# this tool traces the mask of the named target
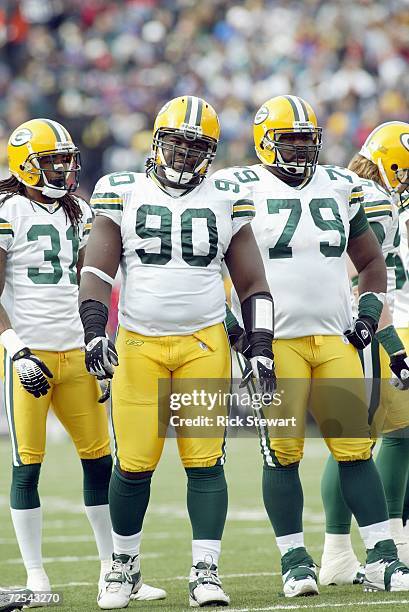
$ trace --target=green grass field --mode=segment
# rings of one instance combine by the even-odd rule
[[[362,587],[322,587],[320,597],[289,600],[280,596],[281,586],[279,556],[261,500],[261,458],[256,439],[230,440],[226,467],[230,503],[220,567],[224,586],[231,597],[230,611],[265,610],[369,610],[409,609],[409,594],[363,593]],[[40,485],[44,513],[43,550],[47,570],[55,591],[63,592],[64,602],[59,610],[85,612],[98,609],[95,599],[99,565],[90,527],[82,509],[80,466],[70,443],[49,444]],[[153,482],[151,502],[145,524],[142,551],[142,565],[145,581],[165,588],[169,595],[163,602],[132,602],[128,608],[143,611],[187,610],[187,574],[190,568],[190,530],[185,507],[185,477],[177,456],[175,440],[169,440]],[[320,562],[324,528],[318,481],[327,452],[321,440],[308,440],[302,470],[305,498],[305,523],[306,543],[316,562]],[[25,576],[8,511],[8,500],[10,453],[9,443],[3,440],[0,444],[0,547],[1,586],[23,584]],[[363,549],[355,529],[354,541],[362,559]]]

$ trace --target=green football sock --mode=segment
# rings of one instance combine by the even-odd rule
[[[108,492],[112,469],[112,459],[111,454],[97,459],[81,459],[83,470],[83,493],[85,506],[95,506],[108,504]]]
[[[326,519],[326,533],[337,534],[350,534],[351,522],[352,514],[343,497],[341,489],[338,464],[331,454],[326,463],[325,469],[321,481],[321,493]]]
[[[380,477],[372,458],[365,460],[349,461],[338,462],[341,488],[344,499],[347,505],[352,511],[360,527],[371,525],[388,520],[388,513],[385,495]]]
[[[277,467],[263,466],[263,476],[262,487],[264,504],[271,523],[273,527],[276,537],[302,532],[303,494],[301,483],[299,476],[299,463],[284,467]]]
[[[392,437],[393,433],[391,436],[384,436],[376,461],[376,466],[381,477],[385,493],[388,506],[389,518],[398,518],[402,517],[405,493],[409,470],[409,438],[403,437]]]
[[[226,518],[228,501],[227,484],[225,478],[223,466],[215,466],[211,467],[189,468],[185,469],[188,478],[187,487],[187,506],[192,528],[193,536],[193,540],[221,540],[224,528]]]
[[[119,535],[126,536],[137,534],[142,530],[143,521],[149,501],[150,493],[151,474],[141,479],[129,479],[124,477],[115,465],[112,475],[109,488],[109,502],[112,526],[115,533]]]

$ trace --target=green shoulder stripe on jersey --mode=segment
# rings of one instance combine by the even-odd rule
[[[106,192],[102,193],[95,193],[92,195],[90,203],[93,208],[98,209],[118,210],[122,211],[123,209],[122,199],[117,193],[111,192]]]
[[[350,197],[349,198],[349,202],[350,204],[363,203],[364,198],[364,194],[361,186],[355,186],[351,191]]]
[[[369,208],[378,209],[376,208],[381,208],[392,209],[392,205],[390,201],[386,199],[382,199],[384,200],[378,200],[366,202],[364,204],[365,209]],[[372,210],[368,211],[372,213]]]
[[[11,223],[4,219],[0,219],[0,235],[10,235],[14,237],[14,234]]]
[[[367,212],[365,208],[365,213],[368,219],[379,218],[377,217],[384,216],[392,216],[392,210],[378,210],[370,212]]]
[[[89,234],[92,227],[92,219],[88,220],[87,221],[84,225],[83,234],[85,236]]]
[[[358,237],[359,236],[369,229],[369,224],[366,215],[361,205],[357,212],[354,216],[350,221],[350,230],[349,239]]]
[[[233,209],[232,216],[233,218],[240,217],[248,216],[250,217],[254,217],[256,213],[255,207],[253,201],[248,199],[237,200],[233,205]]]

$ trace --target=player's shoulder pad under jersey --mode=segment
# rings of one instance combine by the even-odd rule
[[[116,172],[104,176],[100,179],[95,186],[94,191],[91,197],[90,203],[93,209],[97,211],[114,211],[123,212],[124,197],[126,193],[133,190],[141,174],[132,172]]]
[[[255,217],[255,208],[252,193],[252,182],[259,180],[257,176],[248,167],[233,167],[224,169],[218,171],[209,177],[211,183],[216,191],[223,193],[230,204],[232,208],[232,218],[247,217]]]
[[[361,179],[361,183],[364,195],[363,204],[366,215],[369,220],[376,217],[392,217],[393,213],[393,205],[391,196],[384,188],[374,181],[371,180]]]
[[[24,196],[20,194],[15,194],[6,198],[5,202],[3,199],[4,195],[0,197],[0,217],[7,218],[10,222],[13,219],[18,218],[22,213],[22,215],[26,214],[27,206],[30,207],[29,210],[32,211],[32,205],[29,199]]]
[[[337,189],[342,188],[349,200],[350,205],[362,204],[364,196],[360,177],[354,172],[346,168],[333,165],[323,165],[319,167],[322,175],[327,177],[332,182]]]

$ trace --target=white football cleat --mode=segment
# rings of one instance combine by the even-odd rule
[[[113,559],[110,571],[105,575],[104,584],[98,596],[97,605],[102,609],[116,609],[128,607],[129,602],[132,594],[137,592],[140,588],[142,584],[142,579],[140,569],[140,560],[138,555],[133,557],[123,554],[119,555],[113,554]]]
[[[313,596],[319,594],[317,580],[315,565],[312,559],[304,547],[298,547],[287,552],[281,559],[283,586],[283,590],[284,596],[290,598],[302,596]]]
[[[196,566],[192,566],[189,578],[189,603],[191,607],[214,606],[228,606],[230,602],[229,596],[223,591],[220,579],[218,576],[217,567],[213,563],[199,562]]]
[[[163,589],[157,588],[147,584],[143,583],[139,590],[135,593],[131,594],[131,600],[144,601],[162,600],[166,598],[168,593]],[[104,587],[105,581],[105,576],[111,569],[112,564],[112,560],[102,560],[101,565],[100,576],[98,584],[98,590],[100,594]]]
[[[44,592],[51,593],[51,588],[49,579],[43,567],[37,569],[33,569],[28,572],[26,587],[35,594]],[[45,607],[49,605],[53,605],[52,602],[41,602],[41,597],[39,601],[33,601],[29,604],[24,606],[24,608],[30,608]]]
[[[154,587],[150,585],[143,583],[138,592],[131,595],[131,600],[144,601],[162,600],[166,598],[167,594],[165,590],[160,588]]]
[[[402,591],[409,591],[409,568],[398,559],[396,547],[392,539],[378,542],[373,549],[367,551],[367,562],[365,568],[365,578],[363,582],[364,591],[389,591],[393,592]]]
[[[352,549],[345,551],[340,551],[332,553],[324,552],[321,559],[321,567],[319,573],[319,581],[321,585],[345,585],[362,584],[364,577],[364,567],[361,565]]]

